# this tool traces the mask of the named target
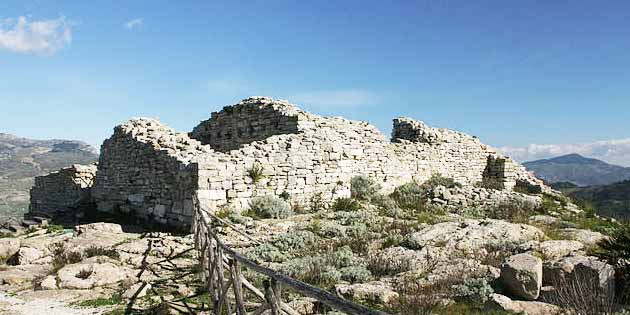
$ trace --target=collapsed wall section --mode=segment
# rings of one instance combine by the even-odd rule
[[[99,162],[99,167],[93,190],[93,198],[97,205],[99,211],[127,213],[142,218],[173,226],[184,226],[190,223],[192,215],[192,196],[197,186],[197,165],[194,161],[199,155],[210,152],[210,148],[189,137],[183,133],[179,133],[153,119],[141,118],[129,121],[115,128],[113,136],[103,142]]]
[[[300,129],[300,120],[304,120],[306,113],[286,102],[278,101],[265,97],[251,97],[231,106],[224,107],[222,111],[212,113],[210,119],[202,122],[190,132],[190,137],[199,140],[204,144],[208,144],[215,150],[224,152],[235,149],[244,144],[265,139],[273,135],[298,133]]]
[[[68,215],[73,215],[78,208],[87,203],[91,202],[91,190],[97,169],[96,165],[72,165],[71,167],[65,168],[44,176],[39,176],[35,178],[34,186],[30,189],[30,208],[27,216],[43,216],[53,218],[62,217]]]

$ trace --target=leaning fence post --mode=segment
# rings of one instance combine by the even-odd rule
[[[270,280],[265,280],[264,282],[265,294],[265,298],[267,303],[270,307],[272,315],[280,315],[280,306],[272,288],[272,285]]]

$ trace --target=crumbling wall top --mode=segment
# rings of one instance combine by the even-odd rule
[[[459,143],[468,142],[481,143],[476,137],[468,135],[464,133],[444,128],[437,128],[431,127],[421,121],[406,117],[400,117],[393,120],[392,142],[401,142],[403,140],[420,143],[436,144],[443,143]]]

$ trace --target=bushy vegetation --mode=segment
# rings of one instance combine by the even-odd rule
[[[376,196],[381,188],[379,184],[376,183],[373,179],[366,176],[356,176],[351,179],[351,197],[361,200],[369,200],[373,197]]]
[[[620,300],[625,303],[630,303],[630,223],[625,223],[616,228],[609,236],[609,238],[604,240],[599,244],[599,248],[595,249],[592,253],[615,267],[616,273],[616,282],[617,290],[616,290]]]
[[[453,296],[465,302],[473,304],[484,304],[489,300],[490,296],[494,291],[487,279],[481,278],[475,278],[471,279],[466,279],[463,284],[455,285],[453,288]]]
[[[334,202],[330,208],[334,211],[357,211],[361,209],[362,207],[360,203],[356,200],[351,198],[339,198],[334,201]]]
[[[55,271],[60,269],[66,265],[80,262],[83,258],[80,252],[72,251],[67,248],[65,243],[61,242],[53,243],[49,248],[52,254],[53,258],[52,264],[53,266],[53,270]]]
[[[98,256],[106,256],[113,259],[119,260],[120,256],[118,252],[113,248],[107,248],[96,246],[93,245],[84,250],[84,256],[87,258]]]
[[[250,201],[250,214],[256,217],[262,218],[284,219],[294,214],[293,213],[291,206],[284,200],[280,198],[273,195],[268,195],[254,198]]]
[[[258,183],[264,176],[263,173],[263,169],[262,165],[258,163],[254,163],[248,170],[247,168],[247,174],[252,180],[254,184]]]
[[[410,182],[397,187],[394,191],[390,196],[397,204],[401,208],[405,210],[421,210],[425,208],[427,193],[426,189],[415,182]]]
[[[457,183],[454,179],[445,177],[438,173],[434,173],[424,184],[423,182],[423,186],[430,190],[435,188],[439,186],[443,186],[450,189],[451,188],[462,187],[461,183]]]

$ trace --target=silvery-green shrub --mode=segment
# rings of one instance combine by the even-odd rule
[[[250,210],[255,216],[263,218],[284,219],[294,214],[289,203],[282,199],[273,195],[267,195],[254,198],[250,201]]]

